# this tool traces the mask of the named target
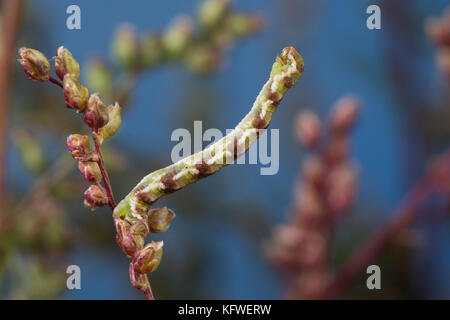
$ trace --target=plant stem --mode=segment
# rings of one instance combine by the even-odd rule
[[[392,215],[393,218],[383,227],[372,236],[366,243],[356,250],[348,261],[341,270],[340,274],[332,283],[325,292],[323,298],[328,299],[335,299],[355,281],[360,273],[364,271],[367,267],[398,234],[403,229],[411,225],[420,212],[422,206],[434,192],[438,190],[440,185],[439,176],[431,172],[419,181],[403,202]],[[447,152],[442,161],[443,165],[448,165],[450,158],[450,154]]]
[[[12,62],[12,57],[14,53],[19,23],[20,9],[22,4],[22,0],[5,0],[2,7],[3,33],[1,36],[2,42],[2,57],[0,60],[0,203],[4,202],[3,201],[5,182],[6,139],[8,122],[7,124],[8,117],[12,80],[11,76],[13,63]]]
[[[94,137],[95,151],[98,157],[97,163],[100,169],[103,178],[104,184],[108,199],[108,203],[112,210],[114,210],[116,206],[116,204],[112,190],[112,189],[109,177],[105,166],[103,160],[100,143]]]
[[[147,289],[146,289],[144,293],[146,297],[147,300],[155,300],[152,290],[150,286],[150,284],[149,284]]]
[[[57,85],[62,88],[63,88],[63,84],[58,80],[53,77],[50,77],[49,81]]]

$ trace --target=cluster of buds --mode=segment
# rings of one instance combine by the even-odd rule
[[[89,90],[78,81],[81,72],[79,63],[75,60],[70,51],[63,47],[58,47],[55,58],[55,73],[62,83],[51,77],[51,66],[49,61],[43,53],[34,49],[23,48],[19,50],[21,64],[28,78],[35,81],[52,81],[63,88],[66,107],[83,114],[83,120],[92,131],[95,145],[100,144],[105,140],[115,134],[121,124],[120,107],[117,103],[108,107],[103,103],[98,93],[94,93],[89,98]],[[108,197],[106,191],[100,184],[103,178],[99,165],[101,157],[97,150],[91,150],[90,141],[88,135],[72,134],[67,139],[67,146],[74,159],[79,162],[78,167],[84,179],[92,184],[84,194],[84,204],[93,210],[97,208],[108,204]]]
[[[357,178],[357,172],[354,165],[349,158],[349,133],[356,121],[359,109],[359,101],[352,97],[345,97],[339,101],[331,112],[327,123],[328,135],[325,141],[321,122],[313,111],[304,111],[300,113],[296,121],[296,134],[300,143],[312,153],[302,164],[302,173],[295,189],[295,203],[290,220],[285,224],[275,228],[271,242],[265,247],[268,258],[276,265],[286,272],[291,287],[289,293],[290,298],[302,299],[319,297],[328,284],[330,273],[328,262],[331,232],[337,219],[350,208],[355,198]]]
[[[427,21],[426,28],[429,37],[432,41],[436,47],[436,60],[438,68],[450,82],[450,8],[447,8],[441,18],[433,18]]]
[[[191,71],[200,73],[209,72],[220,67],[225,49],[238,38],[244,37],[258,32],[263,26],[263,20],[259,15],[236,12],[233,8],[230,0],[205,0],[199,7],[195,19],[185,15],[178,15],[167,28],[160,33],[151,33],[139,36],[134,28],[127,23],[118,28],[112,47],[116,61],[128,72],[135,72],[144,70],[166,61],[179,61],[188,67]]]
[[[146,275],[156,270],[160,263],[163,251],[163,241],[154,242],[144,245],[145,238],[151,233],[162,233],[168,230],[175,215],[173,211],[165,207],[150,210],[145,214],[143,214],[134,219],[123,219],[119,217],[115,217],[116,235],[116,241],[126,255],[132,259],[129,270],[130,272],[130,280],[134,287],[143,292],[146,293],[150,288]]]

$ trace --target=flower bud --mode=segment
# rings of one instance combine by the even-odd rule
[[[97,163],[88,161],[84,162],[85,161],[79,161],[78,167],[84,179],[89,182],[93,183],[100,182],[102,178],[101,172],[99,167]]]
[[[131,225],[127,222],[122,219],[118,218],[114,220],[117,234],[116,235],[116,241],[117,243],[128,257],[132,257],[136,251],[137,250],[136,245],[130,231]]]
[[[142,217],[144,218],[139,219],[131,226],[130,230],[131,234],[135,236],[139,236],[142,238],[144,238],[148,236],[150,232],[148,220],[146,217]]]
[[[118,244],[122,249],[126,255],[130,257],[134,256],[135,252],[137,251],[137,247],[133,237],[132,236],[130,229],[131,229],[131,225],[127,222],[122,219],[117,218],[114,222],[115,222],[116,230],[117,234],[116,235],[116,241]]]
[[[108,113],[108,119],[109,119],[107,124],[101,128],[100,132],[103,140],[109,138],[115,134],[120,127],[122,122],[121,117],[121,109],[120,105],[116,102],[114,105],[110,105],[107,109]]]
[[[89,209],[94,210],[98,207],[102,207],[108,204],[108,198],[106,194],[106,191],[101,187],[97,185],[92,185],[85,191],[84,195],[85,199],[84,203],[86,207],[91,208]]]
[[[138,65],[139,48],[139,44],[135,29],[132,25],[127,24],[123,24],[117,29],[113,45],[113,52],[115,57],[121,66],[125,68],[130,71],[135,70]]]
[[[38,50],[26,48],[20,48],[19,53],[21,59],[19,60],[28,79],[35,81],[49,81],[50,77],[51,68],[50,63],[44,54]]]
[[[198,18],[201,25],[207,28],[212,28],[220,23],[225,17],[229,11],[230,7],[230,0],[205,0],[200,7],[198,13]]]
[[[152,272],[156,270],[160,263],[162,257],[163,251],[163,240],[158,242],[152,242],[148,244],[141,250],[136,253],[132,261],[132,264],[135,272],[143,274],[147,274]]]
[[[233,14],[230,18],[230,26],[233,32],[237,36],[245,36],[260,31],[264,26],[265,22],[262,16],[258,15],[246,14]]]
[[[190,17],[184,16],[177,16],[170,27],[164,32],[162,40],[165,48],[168,53],[172,56],[176,56],[180,55],[187,46],[193,34],[193,23]]]
[[[55,71],[58,76],[61,80],[64,80],[64,76],[68,73],[72,75],[77,80],[80,75],[80,66],[78,62],[74,59],[70,51],[62,46],[58,48],[55,59]]]
[[[208,45],[198,45],[189,49],[186,54],[185,58],[185,62],[187,66],[192,72],[201,73],[205,73],[210,72],[219,68],[223,60],[221,51],[216,48],[212,45]]]
[[[302,167],[302,171],[304,179],[314,185],[320,185],[323,180],[326,173],[326,169],[324,164],[323,162],[319,157],[315,156],[310,156],[303,162]]]
[[[163,48],[162,41],[160,36],[155,34],[149,34],[144,36],[141,40],[141,52],[140,50],[142,62],[143,67],[148,68],[155,65],[162,60],[163,56]]]
[[[329,121],[331,129],[335,132],[340,133],[345,133],[352,128],[355,123],[359,113],[359,101],[354,97],[349,96],[343,98],[337,102],[331,113]]]
[[[71,134],[67,139],[67,146],[73,157],[78,160],[83,158],[89,155],[90,153],[90,147],[89,140],[88,136],[84,135],[76,134]]]
[[[111,71],[108,65],[103,60],[98,58],[95,58],[88,61],[87,66],[84,73],[85,77],[84,77],[86,85],[90,90],[100,92],[105,96],[111,95],[113,88],[113,83]]]
[[[149,227],[151,232],[156,233],[162,233],[168,230],[172,221],[175,217],[175,213],[171,210],[165,207],[161,208],[149,210],[148,215]]]
[[[87,103],[87,106],[83,118],[84,122],[91,128],[94,130],[101,128],[108,122],[108,112],[105,105],[102,101],[99,94],[96,93],[91,95]]]
[[[310,148],[315,148],[319,144],[321,137],[321,126],[320,121],[316,114],[311,111],[307,110],[301,112],[298,116],[296,122],[296,134],[298,139],[305,147]]]
[[[80,84],[75,76],[71,74],[65,74],[63,82],[64,96],[66,104],[68,108],[77,110],[77,112],[83,112],[85,108],[86,104],[88,100],[89,93],[88,89]]]

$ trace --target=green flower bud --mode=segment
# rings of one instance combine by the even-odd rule
[[[138,65],[139,47],[139,42],[134,27],[128,24],[123,24],[117,29],[115,37],[113,44],[113,52],[114,56],[117,60],[121,66],[130,71],[135,70]]]
[[[66,102],[66,106],[71,109],[77,110],[79,113],[84,111],[87,101],[88,101],[89,93],[88,89],[83,86],[78,82],[77,77],[69,73],[64,76],[63,85],[64,93],[64,97]]]
[[[111,94],[113,83],[111,72],[110,70],[103,60],[99,59],[94,59],[89,61],[85,70],[85,77],[86,85],[93,91],[102,92],[103,96],[108,96]]]
[[[163,251],[163,240],[158,242],[152,242],[148,244],[141,250],[137,252],[133,258],[132,263],[133,268],[136,273],[145,274],[151,273],[156,270],[160,263],[162,257]]]
[[[169,28],[164,32],[163,37],[163,43],[166,50],[169,55],[174,56],[179,56],[187,46],[191,39],[193,34],[193,23],[190,17],[182,15],[175,18],[173,22]]]
[[[87,103],[86,109],[84,113],[83,119],[86,124],[95,131],[105,126],[109,119],[108,112],[105,105],[102,101],[98,93],[93,93],[90,97]]]
[[[151,209],[148,213],[148,218],[150,231],[154,233],[162,233],[168,230],[172,221],[175,217],[175,213],[171,210],[165,207],[163,208]]]
[[[230,7],[230,0],[205,0],[199,8],[198,17],[200,24],[206,28],[212,28],[220,23],[225,17],[229,11]]]
[[[84,203],[86,207],[91,208],[89,209],[94,210],[98,207],[102,207],[108,204],[108,198],[106,194],[106,192],[103,187],[96,185],[92,185],[85,191],[84,195],[85,199]]]
[[[78,62],[74,59],[70,51],[62,46],[58,48],[55,59],[55,71],[58,76],[61,80],[64,80],[64,76],[68,73],[72,75],[77,79],[80,75],[80,66]]]
[[[78,167],[84,179],[89,182],[94,183],[102,181],[102,177],[100,169],[97,163],[96,162],[84,161],[79,161]]]
[[[122,122],[121,117],[121,109],[120,105],[116,102],[115,104],[110,106],[107,108],[109,121],[106,125],[102,127],[100,131],[103,140],[112,137],[117,131],[120,127]]]
[[[240,37],[244,36],[258,32],[263,28],[265,23],[263,17],[259,15],[253,14],[233,14],[230,18],[229,26],[235,35]]]
[[[35,81],[48,81],[50,78],[51,68],[50,63],[44,54],[38,50],[26,48],[19,48],[19,54],[21,58],[19,60],[28,79]]]
[[[191,71],[199,73],[205,73],[210,72],[220,67],[222,61],[222,57],[221,52],[214,47],[209,45],[199,45],[189,49],[186,55],[185,61],[187,66]]]
[[[141,50],[140,54],[142,61],[142,66],[147,68],[153,66],[162,60],[163,56],[163,48],[162,41],[159,35],[152,34],[148,34],[141,39]]]

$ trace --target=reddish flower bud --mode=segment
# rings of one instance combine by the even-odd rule
[[[108,198],[106,194],[106,191],[101,187],[97,185],[91,185],[85,192],[84,194],[85,200],[84,202],[85,206],[93,210],[94,210],[98,207],[100,207],[104,206],[108,204]]]
[[[130,257],[134,256],[135,252],[137,251],[137,247],[133,237],[130,230],[131,229],[131,225],[127,222],[122,219],[115,219],[116,233],[117,231],[116,237],[116,241],[123,251],[128,257]]]
[[[67,139],[67,146],[73,157],[78,160],[82,160],[90,154],[90,147],[89,140],[88,136],[84,135],[76,134],[71,134]]]
[[[175,213],[171,210],[165,207],[163,208],[153,209],[148,212],[148,218],[150,231],[154,233],[162,233],[168,230],[172,221],[175,217]]]
[[[101,128],[108,123],[109,116],[108,115],[108,111],[105,105],[102,101],[99,94],[96,93],[91,95],[87,103],[87,106],[83,118],[84,122],[91,128],[94,130]]]
[[[50,63],[44,54],[38,50],[26,48],[20,48],[19,52],[21,59],[19,60],[28,79],[35,81],[48,81],[50,77],[51,68]]]
[[[77,112],[83,112],[85,108],[88,98],[89,93],[88,89],[83,86],[78,82],[77,77],[69,73],[64,76],[63,84],[65,101],[68,108],[77,110]]]
[[[80,75],[80,66],[78,62],[74,59],[70,51],[62,46],[58,48],[55,59],[55,69],[56,73],[61,80],[63,80],[65,75],[68,73],[72,75],[77,80]]]
[[[297,137],[302,144],[306,147],[311,148],[315,148],[319,144],[321,137],[321,126],[320,121],[316,114],[311,111],[307,110],[301,112],[298,116],[296,122],[296,131]]]
[[[96,162],[84,161],[79,161],[78,167],[84,179],[89,182],[93,183],[100,182],[102,178],[101,172],[99,167],[97,163]]]
[[[163,240],[158,242],[152,242],[148,244],[141,250],[136,253],[132,261],[133,269],[134,267],[135,272],[143,274],[147,274],[152,272],[156,270],[160,263],[162,257],[163,249]]]
[[[341,133],[345,133],[352,128],[356,121],[359,113],[360,104],[358,100],[354,97],[349,96],[343,98],[337,102],[331,113],[329,121],[331,129],[335,132]]]
[[[315,156],[310,156],[310,157],[306,159],[303,163],[302,168],[302,172],[305,179],[307,181],[315,185],[320,184],[323,180],[325,173],[326,170],[323,162],[319,157]]]

